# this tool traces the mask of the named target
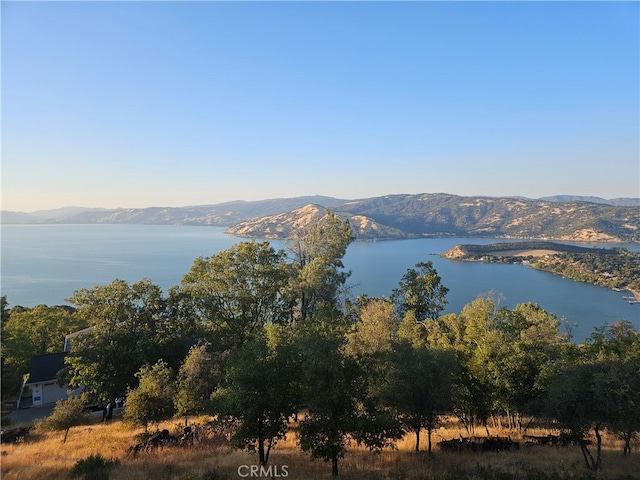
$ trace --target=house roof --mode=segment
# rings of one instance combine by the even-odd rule
[[[49,381],[55,381],[58,372],[64,368],[64,359],[68,352],[60,352],[58,353],[48,354],[33,356],[30,361],[29,379],[27,384],[39,383]]]
[[[92,326],[85,328],[75,332],[65,335],[64,351],[68,352],[71,348],[73,339],[80,335],[88,334],[92,332],[95,328],[95,326]]]

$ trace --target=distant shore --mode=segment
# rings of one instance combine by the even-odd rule
[[[501,242],[489,244],[458,244],[441,255],[445,258],[460,260],[483,261],[487,257],[517,257],[522,258],[547,256],[562,253],[603,253],[602,249],[591,248],[540,240],[526,240],[528,241],[506,242]]]

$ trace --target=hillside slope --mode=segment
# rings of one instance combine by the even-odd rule
[[[36,221],[30,223],[72,223],[208,225],[228,227],[231,234],[254,238],[285,238],[300,225],[301,218],[316,218],[298,210],[313,205],[320,209],[328,209],[350,220],[359,240],[378,240],[446,236],[469,237],[493,237],[594,242],[640,242],[640,208],[633,206],[617,206],[584,201],[549,201],[520,198],[475,196],[469,197],[437,193],[433,194],[393,195],[354,200],[343,200],[329,197],[313,196],[247,202],[241,201],[212,205],[164,208],[156,207],[139,209],[89,210],[67,217]],[[8,215],[5,211],[2,223],[29,223],[29,217]]]
[[[550,202],[538,200],[492,197],[463,197],[446,194],[424,194],[420,195],[398,195],[346,202],[339,210],[352,215],[364,215],[379,223],[396,228],[413,236],[434,236],[438,235],[482,237],[533,238],[594,242],[638,241],[640,229],[640,210],[636,207],[623,207],[597,204],[586,202]]]
[[[255,238],[287,238],[297,231],[307,229],[319,222],[327,213],[328,209],[319,205],[311,204],[289,212],[242,222],[227,229],[227,233],[242,237]],[[395,228],[380,224],[365,216],[359,215],[349,215],[333,211],[340,217],[348,219],[355,235],[358,240],[376,240],[408,238],[407,234]]]

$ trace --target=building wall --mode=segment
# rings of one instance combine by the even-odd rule
[[[68,388],[66,385],[61,387],[54,381],[49,382],[37,383],[30,385],[32,392],[33,407],[54,403],[59,400],[63,400],[68,398]],[[72,393],[72,396],[77,396],[80,390],[79,388]]]

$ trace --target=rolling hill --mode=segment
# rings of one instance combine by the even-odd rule
[[[322,216],[326,208],[349,220],[359,240],[379,240],[443,236],[547,239],[592,242],[640,242],[640,208],[635,206],[619,206],[580,200],[561,201],[520,198],[475,196],[469,197],[441,193],[425,194],[389,195],[364,199],[345,200],[322,196],[310,196],[247,202],[241,201],[199,206],[104,210],[88,209],[68,215],[51,218],[39,211],[39,217],[17,212],[2,212],[2,223],[72,223],[208,225],[227,227],[230,234],[252,238],[286,238],[294,229],[306,227]]]

